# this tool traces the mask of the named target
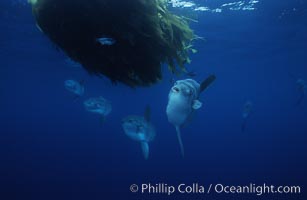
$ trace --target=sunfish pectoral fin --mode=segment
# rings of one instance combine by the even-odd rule
[[[216,78],[216,76],[214,75],[210,75],[210,76],[206,78],[208,79],[206,79],[201,83],[200,88],[200,92],[201,92],[208,88],[211,83],[213,83]]]
[[[180,127],[178,126],[176,126],[176,129],[178,141],[179,143],[182,156],[184,157],[184,149],[182,141]]]
[[[142,151],[145,159],[147,160],[149,156],[149,146],[147,142],[146,141],[142,141],[141,144]]]
[[[202,103],[198,100],[194,100],[192,106],[193,109],[196,110],[202,107]]]

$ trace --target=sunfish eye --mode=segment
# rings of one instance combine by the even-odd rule
[[[172,90],[177,93],[181,90],[177,87],[173,87]]]

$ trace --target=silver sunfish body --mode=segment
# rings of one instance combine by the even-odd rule
[[[66,89],[67,90],[73,93],[78,97],[83,96],[84,92],[84,85],[82,81],[79,82],[74,80],[66,80],[64,83],[64,85]]]
[[[149,107],[147,107],[145,113],[144,117],[142,116],[138,116],[132,115],[125,117],[122,121],[122,126],[124,130],[125,134],[133,140],[140,142],[141,144],[142,151],[145,159],[147,160],[149,156],[149,147],[148,143],[154,140],[156,134],[153,126],[150,122],[150,116],[149,118],[150,112]]]
[[[205,90],[215,79],[215,75],[211,75],[204,81],[200,84],[192,79],[188,79],[176,81],[171,89],[169,93],[167,106],[166,111],[169,122],[175,126],[180,147],[182,156],[184,156],[184,150],[182,141],[180,128],[190,119],[195,110],[201,108],[202,104],[198,99],[201,92]]]

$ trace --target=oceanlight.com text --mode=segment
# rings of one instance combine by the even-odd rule
[[[251,183],[250,185],[242,186],[228,186],[221,184],[216,184],[214,187],[214,192],[217,193],[221,193],[240,194],[255,194],[259,196],[265,194],[300,194],[301,192],[301,187],[299,186],[280,186],[268,185],[264,183],[263,185],[259,185],[253,184]]]

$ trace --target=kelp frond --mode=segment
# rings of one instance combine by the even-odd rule
[[[46,35],[73,60],[81,63],[84,68],[92,74],[100,75],[102,74],[110,78],[111,81],[116,82],[120,81],[132,87],[139,86],[149,86],[161,79],[162,75],[161,67],[163,63],[167,64],[171,72],[177,74],[181,72],[185,72],[185,65],[191,62],[188,54],[197,52],[192,45],[193,40],[202,39],[195,35],[188,22],[196,22],[196,20],[174,14],[168,10],[168,0],[92,0],[88,1],[84,0],[29,0],[33,7],[33,13],[36,19],[38,25],[42,31]],[[117,42],[114,45],[108,46],[97,43],[97,38],[106,36],[112,38]]]

